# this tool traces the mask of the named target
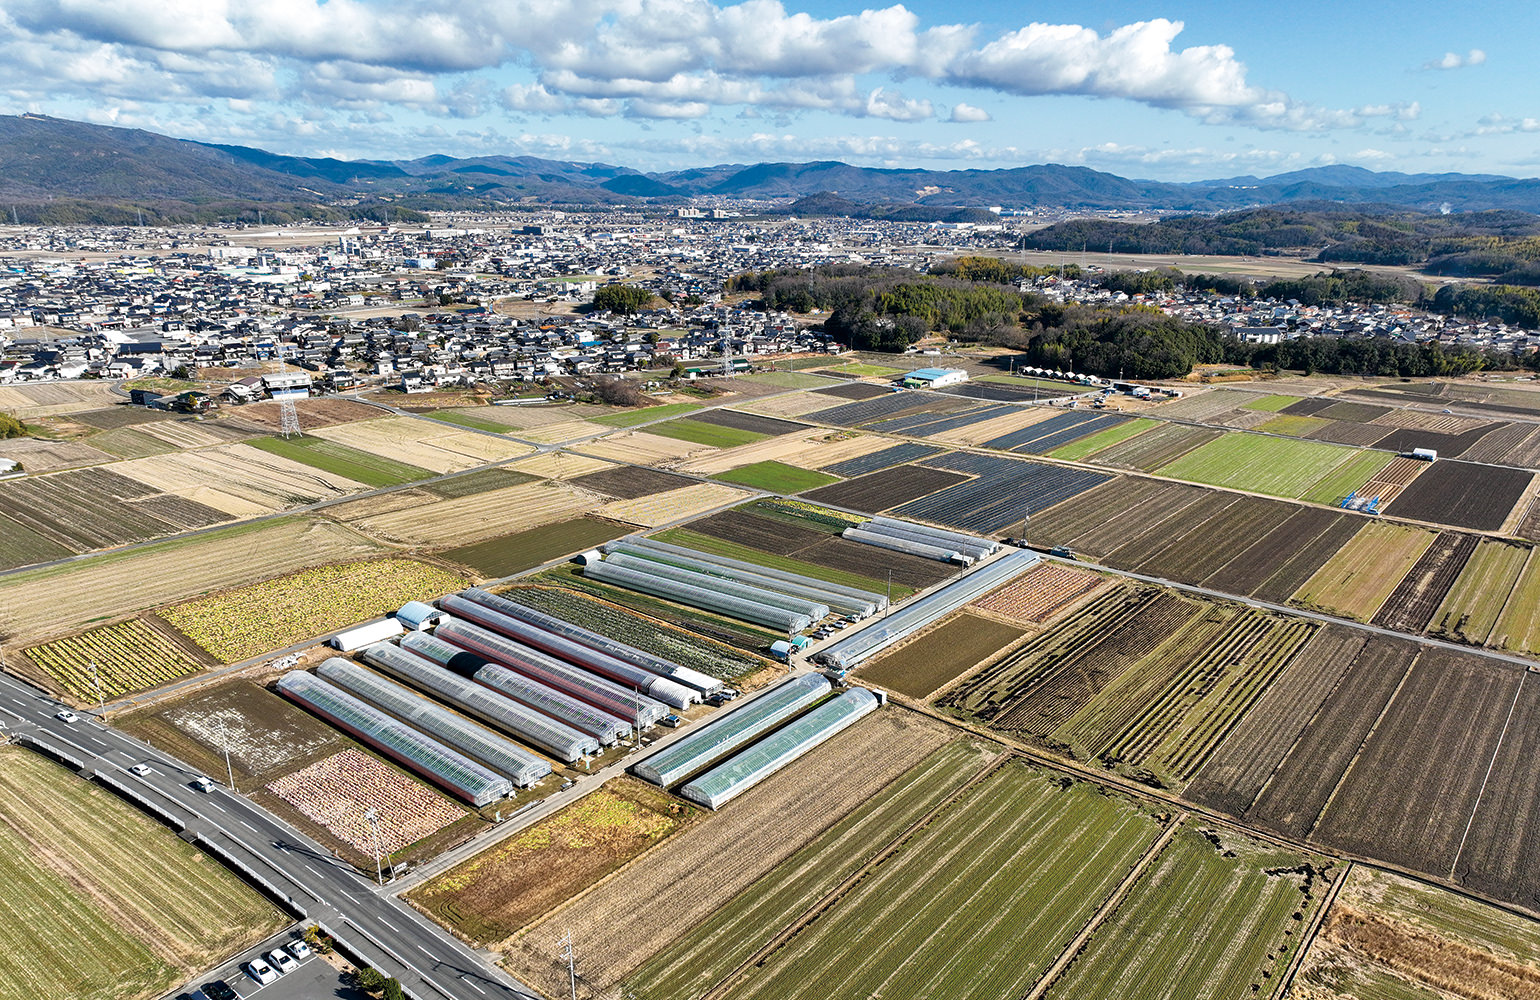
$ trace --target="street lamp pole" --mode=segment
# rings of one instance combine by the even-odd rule
[[[223,747],[227,768],[227,775],[231,792],[236,792],[236,787],[233,775],[233,768],[231,764],[231,758],[228,743]]]
[[[377,869],[377,884],[383,887],[380,853],[380,841],[376,811],[371,807],[365,811],[364,817],[370,826]]]

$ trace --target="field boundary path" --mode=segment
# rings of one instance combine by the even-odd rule
[[[856,870],[783,928],[768,942],[728,973],[715,985],[701,996],[700,1000],[719,1000],[753,967],[760,964],[857,885],[876,867],[896,853],[904,844],[946,810],[1018,755],[1009,750],[1003,750],[984,762],[970,778],[934,807],[903,830],[871,856]]]
[[[1283,997],[1287,996],[1294,980],[1313,944],[1316,937],[1328,917],[1336,899],[1347,882],[1356,863],[1351,859],[1344,861],[1344,868],[1322,901],[1305,932],[1301,937],[1292,960],[1280,980],[1279,986],[1274,996]]]
[[[1098,928],[1117,910],[1151,863],[1161,854],[1183,824],[1189,814],[1178,811],[1163,832],[1150,846],[1067,946],[1053,964],[1046,969],[1031,990],[1023,996],[1023,1000],[1040,1000],[1080,953]]]

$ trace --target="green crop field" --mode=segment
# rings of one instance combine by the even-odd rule
[[[1540,606],[1540,560],[1532,551],[1495,626],[1494,634],[1504,648],[1530,654],[1540,653],[1540,615],[1535,612]]]
[[[1357,490],[1397,458],[1393,453],[1374,451],[1361,451],[1311,485],[1299,498],[1307,501],[1329,505],[1337,505],[1345,498]]]
[[[672,417],[676,417],[699,410],[702,406],[692,403],[675,403],[616,412],[587,418],[593,422],[616,428],[627,428],[651,421]]]
[[[1301,397],[1285,395],[1268,395],[1255,398],[1248,402],[1241,404],[1242,408],[1253,410],[1271,412],[1279,412],[1288,406],[1300,401]]]
[[[615,523],[595,518],[580,517],[571,520],[550,524],[520,532],[491,538],[438,553],[443,558],[473,568],[487,578],[504,577],[527,570],[561,556],[580,551],[611,540],[624,533],[625,529]]]
[[[770,435],[682,418],[647,427],[647,432],[662,436],[720,448],[729,448],[766,439]]]
[[[1434,531],[1378,521],[1367,525],[1317,571],[1291,598],[1292,603],[1362,621],[1370,620],[1437,536]]]
[[[1229,433],[1205,444],[1157,470],[1157,475],[1282,497],[1297,497],[1313,484],[1354,456],[1354,449],[1341,446],[1244,433]]]
[[[1008,763],[928,824],[727,992],[735,1000],[846,997],[1019,997],[1040,978],[1158,836],[1159,821],[1134,802],[1087,783],[1061,779],[1020,763]]]
[[[433,473],[418,467],[317,437],[301,436],[294,438],[271,437],[254,439],[248,443],[261,450],[377,488],[398,485],[431,477]]]
[[[426,414],[434,419],[464,427],[501,434],[511,433],[509,425],[500,423],[488,418],[454,409],[445,409],[432,411]]]
[[[714,479],[752,487],[784,495],[788,495],[839,481],[838,477],[819,472],[802,469],[772,460],[758,462],[715,475]]]
[[[849,363],[828,368],[828,370],[844,375],[856,377],[886,377],[904,373],[905,369],[861,363]]]
[[[1048,999],[1138,997],[1142,1000],[1234,1000],[1242,997],[1274,995],[1326,888],[1310,857],[1265,846],[1242,836],[1183,827],[1104,924],[1095,929],[1090,940],[1047,994]]]
[[[1499,645],[1505,629],[1515,623],[1513,616],[1507,616],[1503,629],[1494,635],[1494,630],[1531,556],[1531,547],[1495,539],[1482,539],[1430,621],[1427,629],[1431,634],[1479,645],[1495,639]],[[1522,629],[1534,619],[1536,604],[1523,604],[1519,624]]]
[[[1302,436],[1331,424],[1330,420],[1318,417],[1287,414],[1281,414],[1255,427],[1256,431],[1289,436]]]
[[[1080,461],[1101,450],[1134,437],[1157,426],[1162,426],[1162,422],[1146,418],[1136,418],[1076,440],[1049,452],[1049,456],[1058,459],[1070,461]]]
[[[0,514],[0,569],[9,569],[30,564],[49,561],[74,554],[73,551],[11,519]]]
[[[802,389],[823,387],[833,384],[828,378],[794,371],[773,371],[738,377],[756,383],[790,389]]]
[[[0,813],[0,949],[0,997],[34,1000],[135,1000],[162,995],[191,974],[270,935],[286,922],[276,909],[207,856],[106,791],[23,749],[0,747],[0,795],[7,805]]]
[[[886,594],[887,583],[853,572],[835,569],[798,560],[790,556],[781,556],[746,545],[676,527],[653,535],[657,540],[834,583],[880,594]],[[892,598],[896,603],[913,594],[913,589],[895,582],[892,586]]]

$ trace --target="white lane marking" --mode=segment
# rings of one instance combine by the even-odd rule
[[[260,831],[256,828],[247,823],[243,820],[238,820],[238,822],[252,832],[260,835]]]
[[[420,944],[415,944],[416,947],[431,959],[437,960],[437,957]]]
[[[485,991],[473,981],[461,976],[459,980],[474,989],[479,993],[485,995]]]
[[[394,933],[401,933],[399,929],[382,917],[379,917],[379,922],[390,928]]]
[[[51,733],[47,734],[63,743],[85,754],[92,754],[92,751],[62,736]]]
[[[302,863],[302,867],[318,877],[324,878],[323,874],[311,866],[307,863]]]

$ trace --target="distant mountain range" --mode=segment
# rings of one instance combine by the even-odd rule
[[[731,164],[647,174],[626,167],[515,156],[456,158],[437,154],[412,160],[360,161],[285,156],[250,147],[206,144],[147,132],[30,115],[0,116],[0,216],[8,205],[37,206],[63,199],[73,204],[159,209],[224,204],[353,205],[389,199],[402,206],[424,209],[487,206],[512,203],[571,205],[677,203],[708,196],[788,202],[819,195],[811,204],[896,218],[945,217],[955,209],[1052,207],[1085,210],[1161,210],[1215,212],[1251,206],[1299,202],[1374,203],[1428,212],[1509,209],[1540,213],[1540,180],[1489,175],[1381,173],[1344,165],[1315,168],[1263,178],[1248,176],[1184,183],[1135,180],[1082,167],[1047,164],[1006,169],[949,171],[865,168],[837,162]]]

